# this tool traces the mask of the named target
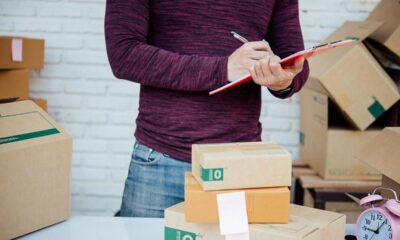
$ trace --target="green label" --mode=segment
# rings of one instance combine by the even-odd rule
[[[384,107],[381,104],[375,97],[374,99],[374,103],[370,105],[368,109],[372,116],[376,119],[382,115],[385,111]]]
[[[164,240],[196,240],[196,234],[194,233],[183,231],[177,229],[166,227],[164,229],[164,235],[165,233]]]
[[[224,169],[222,168],[212,168],[208,169],[201,167],[201,177],[203,181],[223,181],[224,179]]]
[[[8,143],[21,141],[29,139],[41,137],[59,133],[59,131],[55,128],[51,129],[49,129],[45,130],[22,134],[11,136],[0,138],[0,145],[2,144],[6,144]]]
[[[300,132],[299,133],[299,140],[301,145],[304,145],[304,137],[305,139],[304,133]]]

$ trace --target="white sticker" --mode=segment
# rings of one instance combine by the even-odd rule
[[[12,39],[12,44],[11,48],[12,52],[12,61],[17,62],[22,62],[23,58],[23,53],[22,55],[23,47],[23,43],[22,39]]]
[[[218,210],[219,218],[220,230],[221,235],[225,235],[226,240],[249,240],[249,233],[248,218],[247,214],[246,205],[245,192],[235,192],[233,193],[229,193],[217,194],[217,198]]]

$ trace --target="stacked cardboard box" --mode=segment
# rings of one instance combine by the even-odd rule
[[[383,62],[370,52],[370,47],[366,47],[366,39],[373,38],[378,44],[390,49],[390,53],[397,58],[395,54],[400,41],[399,29],[400,25],[398,14],[400,7],[400,2],[396,0],[383,0],[365,22],[347,22],[323,42],[327,42],[345,38],[351,38],[360,39],[358,44],[341,48],[310,59],[310,78],[301,94],[301,112],[300,155],[302,160],[306,162],[321,176],[325,179],[346,180],[380,180],[381,174],[355,157],[355,153],[359,151],[372,139],[377,136],[384,126],[398,124],[398,102],[400,98],[399,88],[395,83],[394,72],[387,72],[382,66]]]
[[[0,104],[0,240],[12,239],[67,219],[70,215],[71,171],[72,145],[71,137],[44,111],[32,101],[27,100]]]
[[[19,37],[8,37],[0,36],[0,102],[9,102],[17,100],[25,100],[29,99],[29,69],[39,69],[43,68],[44,62],[44,40],[40,39],[25,38]],[[47,111],[47,102],[43,99],[37,99],[33,101],[46,111]]]
[[[218,194],[230,193],[239,191],[245,193],[247,215],[250,226],[249,234],[251,240],[288,239],[344,239],[345,215],[323,211],[300,206],[290,205],[290,194],[288,187],[291,183],[291,171],[292,161],[290,153],[280,146],[272,142],[256,142],[254,143],[241,143],[192,145],[192,173],[185,173],[185,202],[171,207],[165,210],[165,240],[201,239],[206,240],[224,239],[219,230],[219,218],[217,198]]]
[[[378,171],[383,174],[382,182],[382,186],[393,189],[397,192],[398,196],[400,196],[400,147],[400,127],[388,127],[383,130],[380,134],[373,139],[357,154],[357,158],[361,160]],[[393,198],[393,194],[385,191],[383,194],[386,198],[387,197]]]

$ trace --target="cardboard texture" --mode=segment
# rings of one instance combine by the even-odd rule
[[[400,56],[400,4],[399,0],[382,0],[368,18],[368,20],[378,21],[382,21],[383,25],[376,30],[371,36],[371,38],[375,39],[383,44],[393,52],[399,56]]]
[[[247,215],[248,217],[249,223],[287,223],[289,220],[290,193],[287,187],[282,187],[278,188],[264,188],[240,190],[245,192],[246,196]],[[224,193],[235,192],[239,190],[215,191],[206,191],[202,190],[201,186],[193,176],[191,173],[185,173],[185,203],[186,221],[196,223],[218,223],[219,221],[218,217],[217,194]]]
[[[300,156],[301,160],[307,163],[324,179],[339,180],[378,180],[382,177],[378,172],[353,156],[359,151],[372,139],[381,131],[379,130],[372,130],[362,131],[352,130],[335,127],[330,126],[328,122],[328,113],[329,103],[327,94],[316,81],[310,80],[300,94],[301,116],[300,131]]]
[[[285,149],[275,143],[267,142],[250,142],[248,143],[207,144],[192,146],[192,173],[199,182],[204,190],[221,190],[251,188],[259,188],[285,186],[291,186],[291,177],[292,159],[290,153]]]
[[[330,201],[325,203],[325,210],[328,211],[343,214],[346,216],[346,223],[349,224],[355,224],[359,216],[365,209],[358,205],[357,203],[353,202],[338,202]],[[304,193],[304,203],[303,205],[307,207],[313,207],[314,205],[314,201],[310,192],[306,189]]]
[[[29,95],[29,71],[25,69],[23,70],[0,70],[0,99],[11,99],[16,98],[19,100],[27,100]]]
[[[369,141],[364,147],[357,152],[356,157],[381,173],[387,177],[393,180],[398,183],[400,183],[400,144],[400,127],[389,127],[384,129],[381,133],[374,138]]]
[[[287,224],[250,224],[250,239],[253,240],[305,240],[333,240],[344,239],[345,229],[345,216],[341,214],[314,209],[296,205],[290,205],[290,222]],[[187,223],[185,220],[184,203],[180,203],[165,210],[165,240],[187,240],[191,239],[214,240],[224,240],[225,238],[219,234],[219,228],[217,224],[205,224]]]
[[[37,99],[32,98],[29,100],[33,100],[32,101],[46,112],[48,111],[48,107],[47,100],[43,99],[41,99],[37,98]]]
[[[23,37],[0,36],[0,69],[19,69],[23,68],[34,69],[39,69],[43,68],[44,64],[44,39],[23,38]],[[21,49],[16,49],[15,40],[13,45],[13,39],[18,39],[16,40],[22,39],[22,44]],[[18,59],[13,59],[17,51],[21,50],[22,57],[21,61],[16,60]]]
[[[364,130],[400,99],[400,96],[396,86],[388,75],[381,67],[364,45],[360,42],[359,44],[339,48],[334,51],[328,52],[310,59],[310,78],[317,79],[322,85],[354,126],[360,130]],[[327,42],[348,37],[356,38],[361,41],[373,33],[383,23],[377,22],[347,22],[323,42]]]
[[[20,101],[0,105],[0,234],[0,240],[11,239],[48,226],[66,219],[70,216],[70,209],[72,141],[70,136],[44,111],[31,101]]]
[[[395,181],[384,175],[383,174],[382,181],[382,186],[388,188],[392,189],[396,192],[398,197],[400,197],[400,183]],[[382,194],[383,197],[388,198],[393,198],[393,193],[387,192],[388,191],[383,191]]]

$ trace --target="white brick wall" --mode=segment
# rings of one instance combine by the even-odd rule
[[[119,208],[133,144],[134,121],[137,114],[138,94],[139,85],[115,79],[112,74],[107,62],[103,32],[103,23],[105,0],[0,0],[0,35],[16,35],[46,38],[45,69],[32,73],[31,88],[31,96],[48,98],[50,114],[58,120],[74,137],[73,168],[73,214],[102,215],[111,215]],[[363,20],[380,0],[300,0],[301,20],[307,48],[324,38],[346,20]],[[286,146],[293,154],[294,158],[298,159],[298,142],[299,116],[298,96],[283,101],[276,99],[265,93],[262,112],[263,140],[274,140]]]

